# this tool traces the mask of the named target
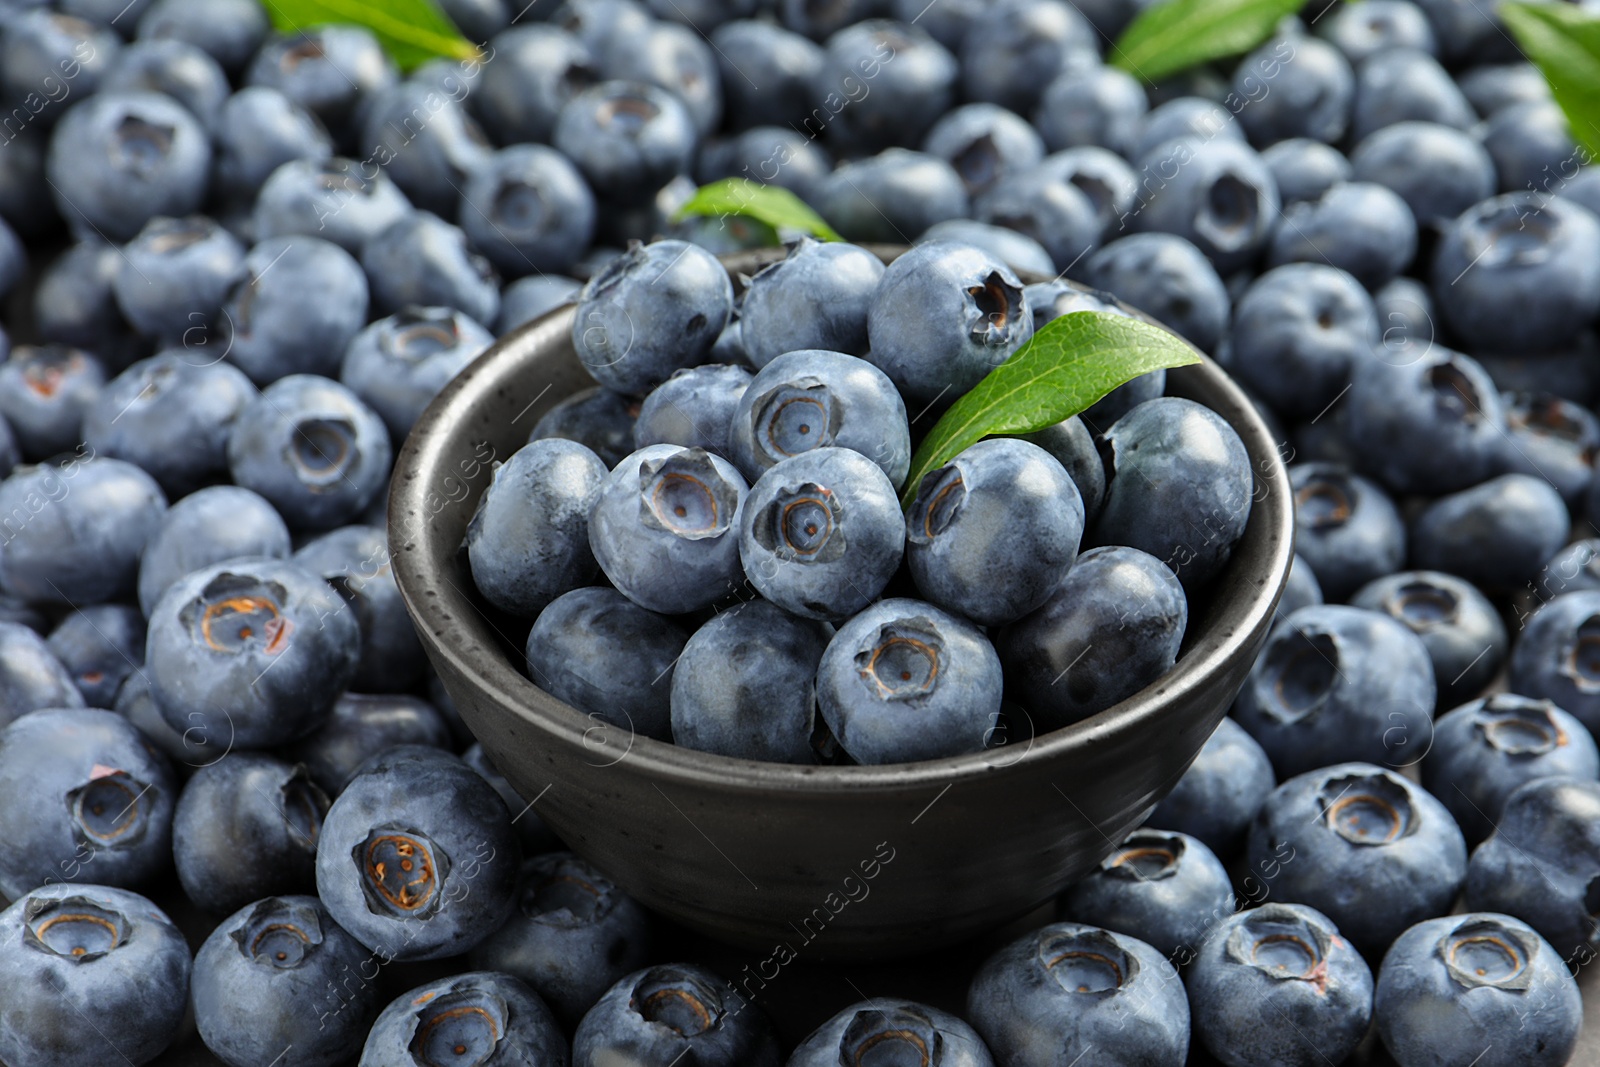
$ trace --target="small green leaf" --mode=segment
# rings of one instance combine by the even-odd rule
[[[1593,155],[1600,154],[1600,18],[1575,6],[1504,3],[1498,12],[1526,56],[1540,69],[1567,118],[1573,137]]]
[[[329,24],[356,24],[371,30],[402,70],[409,71],[431,59],[441,57],[462,61],[479,58],[479,50],[461,34],[433,0],[262,0],[276,28],[285,33],[293,33]]]
[[[743,216],[755,219],[777,230],[797,231],[828,241],[843,240],[811,207],[787,189],[742,178],[730,178],[703,186],[676,212],[675,219],[697,216],[708,217]]]
[[[1145,9],[1130,24],[1113,47],[1112,64],[1150,83],[1206,62],[1245,53],[1268,39],[1284,17],[1297,13],[1308,0],[1167,0]]]
[[[1022,434],[1037,431],[1081,412],[1120,385],[1152,371],[1198,363],[1200,359],[1189,345],[1165,329],[1128,317],[1105,312],[1085,311],[1067,314],[1050,321],[1012,357],[988,373],[972,390],[955,402],[924,439],[912,459],[902,498],[903,507],[910,508],[923,478],[984,437],[999,434]]]

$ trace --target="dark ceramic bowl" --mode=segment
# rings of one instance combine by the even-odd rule
[[[460,712],[498,767],[564,841],[649,907],[717,938],[772,954],[770,967],[781,967],[791,953],[813,959],[879,957],[945,946],[1028,912],[1098,863],[1178,780],[1233,700],[1264,641],[1291,560],[1293,528],[1290,488],[1272,438],[1246,398],[1211,361],[1169,373],[1168,393],[1200,401],[1231,422],[1255,464],[1257,493],[1245,534],[1207,600],[1193,604],[1188,640],[1176,667],[1157,684],[1080,724],[988,752],[913,764],[862,767],[800,766],[735,760],[625,734],[536,689],[520,668],[527,625],[497,614],[476,595],[459,546],[491,467],[524,445],[533,424],[556,400],[592,384],[568,340],[576,312],[567,306],[505,337],[448,386],[419,420],[397,459],[389,510],[393,569],[429,656]],[[729,256],[730,271],[749,275],[772,255]]]

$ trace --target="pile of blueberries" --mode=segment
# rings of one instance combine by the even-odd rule
[[[1325,1065],[1386,1054],[1402,1067],[1557,1067],[1575,1056],[1583,1008],[1576,979],[1600,948],[1600,174],[1486,0],[1314,0],[1251,54],[1149,83],[1107,64],[1116,37],[1150,0],[440,0],[483,59],[399,70],[371,33],[354,25],[278,34],[259,0],[0,0],[0,904],[0,1063],[13,1067],[170,1063],[203,1047],[228,1067],[483,1064],[745,1067]],[[499,336],[570,304],[573,346],[597,384],[548,408],[517,453],[498,457],[462,548],[485,611],[527,627],[526,668],[539,687],[612,724],[709,753],[792,763],[885,764],[969,753],[1085,720],[1171,670],[1249,518],[1257,474],[1227,423],[1148,374],[1040,433],[983,440],[911,486],[912,449],[958,398],[1055,317],[1136,306],[1214,357],[1255,399],[1291,471],[1299,551],[1273,632],[1232,709],[1173,792],[1056,906],[1056,918],[959,976],[965,1007],[885,996],[844,1006],[794,1048],[729,976],[660,947],[675,934],[559,841],[493,766],[429,669],[388,567],[386,491],[394,453],[430,399]],[[742,217],[675,219],[698,184],[735,175],[790,189],[847,240],[818,242]],[[716,257],[784,239],[787,256],[734,280]],[[874,244],[912,245],[885,267]]]

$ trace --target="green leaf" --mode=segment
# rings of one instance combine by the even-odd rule
[[[924,439],[912,459],[902,498],[903,507],[910,508],[923,478],[986,436],[1035,432],[1081,412],[1121,384],[1146,373],[1200,362],[1192,347],[1167,330],[1136,319],[1106,312],[1086,311],[1063,315],[1046,324],[1012,357],[988,373],[972,390],[955,402]]]
[[[1550,86],[1554,98],[1566,114],[1574,138],[1592,155],[1600,154],[1600,18],[1575,6],[1507,3],[1498,8],[1500,16],[1527,57],[1535,63]]]
[[[409,71],[429,60],[440,57],[462,61],[479,58],[479,49],[463,36],[433,0],[262,0],[272,21],[280,32],[293,33],[329,24],[356,24],[371,30],[402,70]]]
[[[1145,9],[1130,24],[1113,47],[1112,64],[1150,83],[1203,63],[1248,52],[1269,38],[1284,17],[1297,13],[1308,0],[1167,0]]]
[[[692,216],[711,217],[742,216],[752,218],[769,226],[774,230],[798,231],[827,241],[843,240],[813,209],[792,192],[779,186],[767,185],[744,178],[730,178],[703,186],[674,216],[678,220]]]

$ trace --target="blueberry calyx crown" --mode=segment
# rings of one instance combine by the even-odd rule
[[[1335,635],[1308,627],[1299,629],[1271,641],[1267,650],[1261,678],[1270,688],[1259,702],[1264,711],[1279,721],[1288,724],[1311,718],[1323,707],[1338,682],[1340,666],[1339,644]]]
[[[1433,393],[1436,406],[1443,412],[1465,423],[1476,423],[1485,420],[1482,411],[1483,401],[1478,389],[1462,366],[1452,357],[1439,362],[1427,371],[1426,383]]]
[[[283,898],[268,898],[257,903],[243,922],[229,934],[243,956],[259,965],[277,969],[292,969],[298,967],[308,958],[316,954],[323,942],[322,925],[316,909],[302,902]]]
[[[856,653],[855,663],[860,676],[881,700],[909,700],[929,695],[939,686],[944,643],[932,621],[919,617],[896,619],[881,626],[871,644]]]
[[[85,963],[101,958],[125,944],[131,934],[131,924],[125,916],[102,906],[85,897],[73,896],[56,899],[32,897],[24,907],[24,946],[76,963]]]
[[[971,337],[982,346],[1008,346],[1015,340],[1021,328],[1024,310],[1022,289],[1004,279],[998,271],[991,271],[980,283],[965,289],[969,304],[968,315]]]
[[[342,418],[307,418],[297,422],[282,453],[301,482],[313,492],[326,490],[347,477],[346,472],[357,456],[356,431],[351,422]]]
[[[953,463],[924,477],[917,493],[907,525],[909,541],[918,545],[927,545],[946,530],[957,518],[965,502],[966,490],[963,475],[957,464]]]
[[[280,813],[295,839],[309,852],[314,854],[324,819],[331,805],[330,800],[324,791],[312,781],[304,765],[298,763],[280,789]]]
[[[480,988],[470,977],[443,993],[429,992],[415,999],[420,1008],[415,1015],[415,1028],[408,1049],[415,1063],[422,1067],[478,1067],[491,1062],[507,1028],[509,1009],[504,999],[487,989]]]
[[[1487,698],[1475,716],[1474,726],[1489,746],[1512,757],[1544,755],[1568,744],[1568,738],[1553,716],[1554,704],[1547,700],[1536,701],[1507,694],[1497,694]]]
[[[395,358],[418,362],[437,353],[455,348],[460,342],[460,335],[454,313],[446,309],[407,306],[387,323],[380,336],[380,343],[384,351]]]
[[[671,965],[650,968],[635,985],[630,1001],[631,1009],[648,1022],[666,1027],[685,1038],[691,1038],[718,1028],[727,1013],[720,991],[688,971]]]
[[[942,1061],[942,1035],[925,1013],[910,1005],[864,1009],[856,1013],[841,1035],[839,1047],[839,1062],[842,1067],[934,1067]]]
[[[800,377],[761,396],[754,405],[757,446],[773,464],[786,458],[833,444],[840,422],[840,414],[827,385],[811,377]]]
[[[1348,522],[1354,512],[1356,489],[1346,476],[1337,472],[1327,472],[1309,480],[1295,492],[1295,512],[1297,517],[1314,529],[1322,530],[1341,527]]]
[[[1600,691],[1600,615],[1591,615],[1574,628],[1561,661],[1560,672],[1570,680],[1580,691],[1589,692]]]
[[[1530,988],[1533,978],[1532,962],[1539,950],[1538,936],[1489,918],[1467,920],[1448,931],[1436,944],[1436,951],[1452,980],[1467,989],[1485,986],[1519,992]]]
[[[1040,942],[1037,955],[1039,962],[1063,989],[1070,993],[1100,996],[1114,995],[1133,981],[1140,969],[1137,959],[1121,947],[1110,933],[1102,930],[1087,928],[1046,935]]]
[[[1457,620],[1460,602],[1455,592],[1447,588],[1422,579],[1407,582],[1395,589],[1384,602],[1385,612],[1404,624],[1413,631],[1420,634],[1442,626],[1452,625]]]
[[[828,563],[840,558],[848,547],[841,527],[843,507],[836,494],[826,487],[809,482],[783,487],[755,519],[752,532],[757,543],[787,561],[803,563]]]
[[[1101,869],[1109,875],[1123,880],[1143,882],[1167,879],[1178,874],[1186,849],[1186,844],[1182,836],[1150,830],[1138,830],[1126,837],[1116,850],[1101,863]]]
[[[214,225],[199,217],[169,218],[154,220],[147,228],[141,243],[154,253],[162,255],[174,254],[204,241],[214,230]]]
[[[1326,993],[1329,978],[1328,958],[1336,939],[1322,926],[1310,921],[1290,907],[1276,904],[1266,904],[1249,912],[1231,931],[1225,945],[1225,954],[1233,963],[1252,967],[1275,980],[1307,982],[1319,994]]]
[[[697,541],[721,537],[730,529],[739,501],[739,491],[717,470],[710,453],[698,448],[688,448],[664,458],[648,458],[642,461],[639,469],[641,521],[646,527],[664,530],[682,539]]]
[[[112,147],[118,169],[128,171],[141,178],[150,178],[158,173],[164,160],[171,152],[177,129],[169,125],[150,122],[136,115],[130,114],[123,117],[117,128]]]
[[[142,802],[155,788],[120,770],[96,766],[89,781],[68,792],[65,799],[72,816],[74,835],[80,844],[96,849],[116,849],[133,847],[142,839],[147,825],[146,808]]]
[[[213,651],[228,654],[256,651],[269,655],[279,654],[289,647],[295,624],[281,611],[288,592],[282,585],[246,574],[224,572],[211,579],[197,597],[183,607],[181,617],[196,641]]]
[[[439,909],[441,898],[440,888],[449,872],[449,857],[425,835],[414,830],[392,826],[374,828],[353,850],[353,858],[362,874],[362,886],[369,910],[378,915],[427,918]]]
[[[1386,774],[1357,774],[1331,778],[1324,782],[1319,793],[1318,805],[1322,820],[1334,834],[1355,846],[1380,847],[1392,844],[1416,832],[1419,820],[1406,788]]]
[[[561,857],[554,862],[540,861],[530,865],[531,875],[520,896],[520,908],[525,916],[542,924],[569,928],[591,925],[600,921],[611,911],[615,903],[614,887],[581,861],[571,857]]]

